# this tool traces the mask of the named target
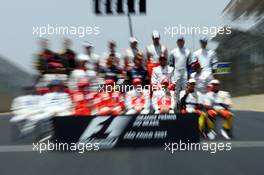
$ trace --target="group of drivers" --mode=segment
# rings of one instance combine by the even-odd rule
[[[93,53],[93,45],[89,42],[84,42],[85,54],[76,55],[70,48],[70,40],[64,39],[64,50],[58,53],[55,53],[48,49],[48,40],[44,39],[41,42],[42,50],[38,57],[35,65],[40,74],[34,89],[36,93],[28,93],[15,99],[12,106],[15,115],[11,121],[15,122],[23,120],[28,120],[34,123],[40,120],[53,116],[60,116],[71,115],[75,116],[106,115],[164,113],[173,113],[176,111],[183,113],[198,113],[199,117],[199,128],[203,136],[213,139],[216,137],[215,127],[215,120],[219,116],[225,120],[220,133],[227,139],[231,139],[232,119],[232,114],[230,110],[231,101],[229,93],[224,91],[219,90],[220,82],[212,76],[217,67],[217,58],[215,52],[207,48],[207,39],[203,37],[200,41],[202,48],[193,53],[183,45],[185,42],[183,37],[179,37],[177,41],[177,47],[169,53],[167,48],[160,43],[160,35],[158,31],[153,31],[152,36],[153,43],[147,47],[145,55],[138,48],[138,40],[132,36],[129,40],[130,46],[123,55],[116,51],[116,43],[112,41],[109,44],[109,52],[105,53],[101,56]]]

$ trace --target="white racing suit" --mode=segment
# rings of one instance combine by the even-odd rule
[[[14,115],[11,119],[10,121],[13,122],[17,122],[21,121],[26,120],[32,116],[33,115],[35,115],[41,112],[40,103],[41,96],[37,95],[26,95],[15,98],[13,101],[11,107],[12,112]]]
[[[203,96],[200,92],[196,91],[195,91],[191,93],[186,94],[186,90],[184,90],[180,92],[180,95],[181,105],[183,105],[186,112],[188,113],[192,113],[196,111],[198,105],[201,105],[203,101],[201,100],[203,100]]]
[[[175,84],[175,78],[174,74],[173,70],[174,71],[173,67],[172,67],[168,65],[164,67],[160,66],[153,68],[151,79],[152,86],[153,85],[160,85],[162,80],[164,79],[168,79],[170,82],[171,83]]]
[[[41,99],[40,105],[41,109],[41,113],[37,115],[32,116],[30,119],[30,120],[35,121],[39,121],[43,119],[47,119],[54,116],[64,116],[71,115],[73,112],[73,107],[72,102],[70,97],[67,93],[61,92],[51,92],[42,96]]]
[[[158,66],[159,64],[159,59],[161,54],[165,55],[166,59],[167,58],[168,52],[166,47],[162,45],[154,46],[156,45],[152,44],[150,45],[146,48],[147,62],[147,69],[149,78],[151,79],[153,68]]]
[[[154,91],[152,99],[152,104],[155,111],[155,114],[165,113],[169,113],[173,114],[176,107],[175,99],[176,99],[175,93],[174,91],[170,91],[162,89],[163,90]]]
[[[214,118],[219,115],[220,117],[224,119],[224,123],[222,125],[222,129],[229,131],[232,129],[232,119],[233,115],[230,109],[231,103],[232,105],[230,94],[227,92],[224,91],[212,92],[213,91],[209,92],[205,95],[204,103],[206,107],[207,106],[208,109],[207,110],[209,121],[207,124],[209,128],[209,129],[214,130],[215,128],[215,122]]]
[[[37,138],[35,139],[41,139],[45,137],[49,137],[52,136],[52,130],[51,117],[58,116],[67,116],[72,114],[73,113],[72,108],[72,103],[70,98],[68,94],[63,92],[51,92],[46,94],[41,97],[40,107],[41,109],[41,113],[34,115],[32,115],[29,119],[29,123],[31,123],[34,127],[34,133]]]
[[[78,90],[78,82],[81,80],[85,80],[90,81],[90,84],[95,83],[92,81],[95,81],[96,77],[96,72],[93,70],[88,70],[76,69],[72,71],[69,78],[68,82],[68,86],[70,90],[74,91]]]
[[[141,92],[138,90],[134,89],[126,93],[125,103],[127,111],[126,114],[134,114],[138,113],[143,114],[148,114],[150,111],[150,97],[148,91],[142,89],[142,92]]]
[[[232,103],[231,98],[229,93],[225,91],[219,91],[216,93],[211,91],[207,93],[206,92],[205,98],[205,102],[204,100],[205,105],[210,106],[215,110],[217,111],[229,109]]]
[[[186,48],[179,49],[181,48],[174,48],[170,53],[170,64],[173,65],[176,82],[176,93],[178,100],[180,91],[184,90],[186,87],[188,77],[188,73],[187,66],[191,65],[193,61],[191,56],[191,52]]]
[[[21,96],[14,99],[12,103],[11,108],[13,115],[14,115],[10,120],[11,123],[15,123],[22,134],[26,134],[31,132],[34,128],[34,125],[31,121],[30,123],[30,118],[35,115],[37,115],[41,113],[40,102],[41,96],[37,95],[23,95],[25,96]]]
[[[203,71],[200,73],[195,72],[191,74],[190,78],[192,78],[196,80],[196,82],[195,89],[200,92],[204,94],[207,93],[207,88],[209,83],[213,78],[212,74],[210,72],[206,71]]]
[[[194,61],[198,61],[200,63],[202,70],[203,71],[207,71],[212,74],[214,69],[215,71],[217,68],[218,59],[215,52],[213,50],[205,49],[200,49],[198,50],[193,53],[193,57]]]
[[[159,59],[161,54],[164,54],[167,59],[167,48],[163,45],[156,46],[153,44],[152,44],[148,46],[147,47],[146,49],[147,55],[149,58],[150,63],[159,63]]]

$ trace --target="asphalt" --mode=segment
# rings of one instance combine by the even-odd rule
[[[253,95],[241,96],[232,98],[232,109],[237,110],[257,111],[264,112],[264,94],[255,94],[257,95]]]
[[[263,175],[264,137],[263,131],[264,125],[264,113],[256,112],[236,111],[234,121],[234,138],[231,142],[233,146],[230,151],[219,151],[215,153],[211,153],[208,151],[194,151],[176,152],[172,153],[161,148],[141,149],[129,149],[113,150],[94,152],[88,152],[81,154],[74,152],[45,152],[41,154],[39,152],[16,150],[3,151],[4,145],[11,147],[14,145],[20,145],[24,144],[22,140],[12,139],[14,130],[8,121],[11,116],[4,116],[0,117],[0,174],[7,175],[19,174],[20,175],[41,175],[54,174],[58,175],[79,174],[99,175],[103,174],[114,175],[148,175],[173,174],[222,175],[236,174],[243,175]],[[224,140],[218,140],[219,143]]]

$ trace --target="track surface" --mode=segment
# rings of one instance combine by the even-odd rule
[[[263,174],[264,138],[263,130],[264,128],[264,113],[257,112],[235,111],[234,129],[235,137],[232,141],[240,144],[234,144],[231,151],[224,151],[213,154],[209,152],[177,152],[173,154],[164,151],[164,148],[131,150],[127,149],[110,151],[91,152],[87,152],[83,154],[79,154],[75,152],[48,152],[40,154],[37,152],[28,151],[24,152],[20,151],[1,151],[1,148],[5,145],[14,145],[23,143],[11,139],[12,129],[8,121],[11,116],[6,116],[0,117],[0,174],[3,175],[15,174],[24,175],[37,175],[60,174],[64,175],[73,174],[93,174],[98,175],[102,174],[115,175],[146,175],[175,174],[220,175],[224,174],[227,175],[231,174],[248,175]]]

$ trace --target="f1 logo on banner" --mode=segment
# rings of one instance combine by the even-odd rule
[[[93,118],[91,122],[81,136],[79,140],[80,143],[99,143],[100,148],[111,148],[115,146],[120,136],[121,135],[128,124],[131,118],[132,117],[124,117],[120,116],[116,117],[106,116],[108,117],[99,117]]]
[[[169,142],[199,142],[198,115],[193,113],[194,114],[169,114],[131,115],[109,116],[84,116],[80,117],[76,116],[53,117],[54,139],[60,143],[89,143],[98,145],[100,149],[124,148],[123,147],[129,148],[148,147],[159,147],[164,146],[164,143]]]

